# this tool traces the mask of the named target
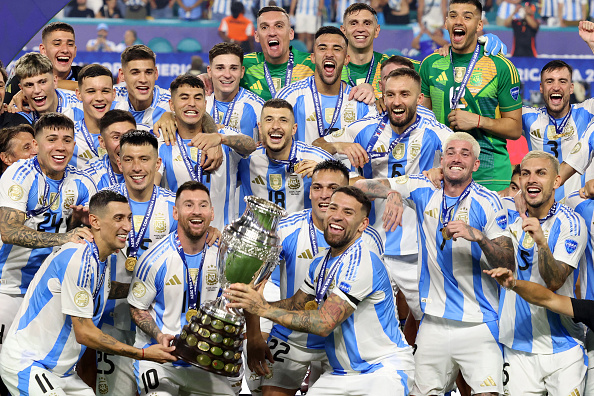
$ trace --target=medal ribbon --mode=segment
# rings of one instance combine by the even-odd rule
[[[144,217],[138,232],[135,231],[134,226],[134,221],[132,221],[132,228],[131,232],[133,236],[129,238],[129,242],[130,252],[129,257],[138,257],[137,255],[148,226],[151,217],[155,206],[157,195],[157,188],[153,184],[152,194],[148,206],[147,211]],[[129,194],[125,185],[123,191],[127,199],[129,199]]]
[[[543,219],[539,219],[539,221],[540,225],[541,225],[554,215],[556,212],[558,207],[558,203],[556,201],[549,210],[547,214]],[[529,216],[528,212],[526,212],[526,215]]]
[[[80,124],[80,130],[87,144],[92,152],[95,156],[99,157],[98,151],[96,147],[95,146],[94,141],[86,125],[84,118]]]
[[[179,232],[175,231],[175,235],[176,247],[177,251],[181,258],[184,266],[186,270],[186,278],[188,286],[188,310],[197,308],[198,296],[198,285],[206,255],[206,251],[208,246],[205,242],[203,249],[201,253],[201,260],[198,271],[195,284],[191,277],[189,268],[183,248],[179,239],[178,233]]]
[[[474,184],[473,180],[464,190],[457,200],[455,204],[447,208],[446,196],[444,191],[442,198],[442,222],[444,228],[450,222],[454,216],[454,209],[457,208],[460,203],[469,195]]]
[[[366,148],[366,150],[370,159],[378,158],[389,155],[392,151],[395,146],[410,135],[411,132],[417,128],[421,120],[420,114],[417,114],[414,122],[401,134],[396,137],[391,143],[387,151],[385,152],[374,152],[373,149],[379,137],[383,131],[388,120],[388,115],[386,114],[378,125]]]
[[[275,98],[277,93],[269,70],[266,61],[264,61],[263,64],[265,79],[272,97]],[[290,51],[289,59],[287,65],[284,84],[281,86],[283,87],[291,83],[292,73],[294,65],[294,54]]]
[[[366,83],[370,83],[371,77],[373,72],[377,66],[375,64],[375,54],[373,54],[368,72],[364,82]],[[350,69],[347,64],[347,73],[349,81],[349,84],[353,87],[357,85],[352,79],[350,73]]]
[[[292,144],[288,160],[283,160],[271,159],[273,162],[285,165],[286,167],[286,171],[289,175],[294,173],[294,167],[299,161],[297,157],[297,145],[294,140],[292,140]]]
[[[195,167],[192,167],[190,155],[185,144],[179,134],[177,132],[176,137],[178,147],[185,166],[192,179],[192,180],[202,182],[203,170],[202,166],[200,166],[202,151],[198,150],[196,165]]]
[[[549,118],[550,123],[554,126],[556,131],[556,135],[558,136],[563,133],[565,127],[569,121],[571,117],[571,107],[570,109],[566,115],[564,116],[559,125],[558,126],[554,117],[552,117],[547,111],[547,114]],[[544,108],[545,110],[546,112],[546,108]]]
[[[476,63],[477,63],[480,51],[480,46],[477,42],[474,52],[470,61],[468,65],[464,76],[457,91],[456,91],[451,100],[451,110],[456,109],[458,104],[460,100],[464,95],[466,87]],[[452,51],[450,47],[450,61],[453,63]]]
[[[104,282],[107,266],[107,264],[104,265],[101,274],[99,274],[99,268],[102,262],[101,261],[99,257],[99,253],[98,248],[95,242],[91,242],[90,244],[92,251],[93,256],[97,262],[98,266],[97,270],[98,272],[97,276],[98,282],[92,296],[93,300],[95,299],[99,292]]]
[[[114,172],[110,161],[109,160],[109,155],[104,155],[104,156],[101,160],[104,162],[110,182],[110,186],[112,186],[119,183],[118,182],[115,172]]]
[[[324,277],[331,252],[331,249],[329,249],[325,257],[320,270],[316,286],[316,293],[315,300],[319,307],[325,294],[333,280],[339,268],[343,258],[354,248],[360,244],[360,239],[354,243],[340,255],[338,259],[334,262],[328,271],[328,275],[324,278]]]
[[[309,234],[310,242],[312,249],[313,256],[315,256],[319,253],[319,249],[317,241],[317,234],[314,223],[313,222],[313,210],[311,210],[309,219],[308,223],[309,227]]]
[[[334,111],[332,119],[327,129],[324,129],[323,120],[320,97],[316,85],[315,78],[316,77],[312,76],[310,82],[310,90],[311,90],[313,99],[319,136],[323,137],[329,134],[334,125],[337,121],[340,114],[340,110],[342,106],[343,98],[343,90],[342,81],[340,84],[340,88]]]
[[[50,183],[47,181],[47,177],[43,173],[40,167],[37,156],[33,160],[33,165],[35,169],[38,173],[44,177],[44,186],[43,201],[42,207],[35,209],[27,211],[27,218],[31,218],[40,214],[47,211],[55,202],[60,197],[63,184],[67,174],[67,168],[64,172],[64,174],[58,185],[58,192],[54,197],[49,204],[45,205],[46,202],[48,202],[49,198]]]
[[[228,126],[233,112],[233,110],[238,98],[243,95],[243,88],[240,87],[238,92],[235,96],[233,100],[229,104],[227,110],[221,123],[226,126]],[[215,123],[219,123],[219,112],[217,106],[218,101],[215,99],[213,99],[213,116]]]

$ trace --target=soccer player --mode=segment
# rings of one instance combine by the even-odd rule
[[[220,214],[213,224],[216,228],[220,229],[237,217],[237,211],[235,198],[237,178],[237,166],[242,156],[247,155],[256,149],[256,145],[253,139],[226,127],[221,129],[216,133],[204,133],[202,124],[206,107],[204,83],[199,77],[188,75],[182,75],[174,79],[170,87],[172,97],[170,102],[171,110],[175,115],[177,130],[175,137],[177,144],[173,145],[159,144],[159,156],[163,161],[164,168],[163,172],[164,180],[162,184],[174,191],[183,183],[190,180],[200,181],[209,187],[213,202],[215,211]],[[201,153],[213,147],[221,147],[223,152],[223,164],[215,171],[206,171],[203,167],[206,156]],[[190,141],[194,142],[194,146],[189,146]]]
[[[498,192],[499,196],[502,198],[509,197],[514,198],[520,190],[520,185],[519,181],[520,173],[520,165],[518,164],[514,166],[511,178],[510,184],[507,188],[503,190]]]
[[[232,302],[229,307],[242,308],[252,314],[267,318],[291,330],[325,337],[325,350],[332,368],[323,374],[308,391],[308,395],[406,395],[412,382],[412,370],[413,364],[412,349],[406,342],[398,327],[389,275],[380,258],[366,246],[361,237],[369,222],[368,215],[372,204],[361,191],[353,187],[341,187],[335,190],[326,210],[324,222],[324,238],[330,248],[319,253],[312,262],[304,282],[291,298],[268,304],[261,294],[245,285],[233,284],[224,292]]]
[[[295,37],[289,21],[289,16],[283,8],[275,6],[267,6],[259,9],[256,26],[255,41],[261,44],[262,52],[255,52],[248,54],[244,57],[243,64],[245,68],[245,73],[241,80],[241,86],[253,92],[265,101],[274,97],[283,87],[312,75],[314,67],[309,53],[304,53],[290,47],[290,41]]]
[[[77,50],[75,42],[75,32],[72,26],[63,22],[52,22],[45,26],[42,32],[42,42],[39,46],[39,51],[42,55],[46,55],[51,60],[53,73],[58,79],[59,85],[66,89],[75,89],[76,81],[82,66],[73,66],[72,63],[76,55]],[[17,92],[21,89],[19,86],[20,80],[16,73],[7,84],[6,91],[7,95],[4,99],[5,103],[9,103]]]
[[[295,18],[294,27],[299,39],[303,41],[308,51],[312,51],[315,32],[320,28],[323,10],[324,10],[324,0],[291,0],[289,15]]]
[[[517,279],[534,281],[561,295],[573,297],[577,276],[574,272],[587,244],[587,229],[583,218],[568,207],[555,201],[554,190],[558,187],[560,179],[558,174],[559,166],[557,159],[551,154],[536,150],[528,153],[521,162],[520,184],[522,196],[526,204],[527,213],[518,213],[510,222],[509,231],[512,235],[517,266]],[[584,359],[583,342],[583,328],[569,319],[551,313],[542,308],[531,305],[515,293],[502,290],[499,325],[500,331],[500,341],[504,346],[504,352],[507,376],[506,391],[513,395],[542,393],[559,394],[583,393],[587,365]]]
[[[115,94],[113,86],[113,77],[111,71],[102,65],[96,64],[91,64],[84,67],[79,73],[78,86],[76,93],[77,99],[82,102],[82,106],[69,109],[65,114],[75,121],[75,139],[76,143],[74,153],[70,163],[73,166],[81,168],[90,160],[101,157],[105,154],[105,150],[101,148],[99,140],[100,132],[99,124],[101,119],[110,109],[114,100]]]
[[[282,243],[280,267],[281,298],[290,298],[297,292],[305,279],[312,260],[320,251],[330,248],[323,235],[323,223],[333,192],[340,187],[349,186],[349,170],[338,160],[326,160],[316,165],[312,177],[312,186],[309,193],[312,204],[312,208],[296,212],[281,220],[277,230]],[[263,394],[281,394],[293,396],[300,385],[311,362],[321,363],[324,368],[329,368],[328,359],[324,350],[324,340],[320,336],[293,331],[275,323],[267,347],[259,332],[248,326],[248,363],[255,368],[257,374],[265,376],[271,369],[274,374],[270,378],[262,377],[261,382]],[[362,240],[369,250],[381,257],[383,253],[383,245],[380,237],[376,230],[369,226],[363,231]],[[266,349],[281,359],[275,359],[270,370],[264,361]],[[309,386],[314,385],[313,373],[309,378]]]
[[[42,116],[35,126],[35,136],[38,147],[38,155],[33,158],[16,162],[5,171],[0,180],[0,238],[0,307],[0,333],[9,329],[32,279],[46,257],[51,254],[54,247],[70,242],[82,242],[82,237],[91,240],[92,236],[86,227],[78,227],[84,213],[81,206],[87,204],[90,197],[97,192],[92,181],[68,164],[74,145],[74,134],[72,121],[62,114],[52,113]]]
[[[100,133],[99,140],[100,148],[105,150],[105,155],[99,158],[89,161],[82,169],[94,182],[99,190],[118,184],[124,183],[124,176],[118,165],[118,159],[120,151],[120,139],[125,133],[136,129],[136,123],[134,118],[128,111],[114,109],[107,112],[99,121],[99,127]],[[160,175],[156,175],[155,178],[160,180]]]
[[[210,65],[206,68],[213,85],[213,93],[206,98],[206,110],[214,119],[216,124],[232,127],[257,141],[258,122],[264,101],[255,94],[250,91],[240,87],[240,81],[244,74],[245,69],[242,65],[244,55],[240,45],[229,43],[220,43],[213,46],[209,52]]]
[[[17,126],[23,124],[27,124],[31,122],[24,116],[20,114],[7,111],[7,105],[2,103],[4,99],[6,92],[6,84],[8,80],[8,76],[6,71],[0,64],[0,129]]]
[[[37,122],[42,115],[50,112],[64,113],[70,108],[80,103],[73,92],[56,88],[58,79],[53,73],[53,67],[51,62],[47,56],[37,53],[29,53],[22,56],[17,62],[15,66],[15,75],[20,79],[19,86],[23,93],[23,97],[28,103],[32,111],[30,113],[20,112],[20,114],[26,117],[31,124]]]
[[[239,160],[238,174],[241,181],[241,192],[242,196],[254,195],[264,197],[292,213],[311,207],[309,195],[311,183],[311,175],[316,164],[333,157],[323,150],[306,144],[294,138],[297,128],[294,117],[292,107],[286,100],[276,98],[268,101],[264,104],[259,125],[262,145],[246,158]],[[240,202],[239,213],[243,213],[244,205]]]
[[[208,189],[201,182],[189,181],[181,185],[177,191],[173,213],[177,223],[176,230],[158,242],[146,252],[136,269],[128,297],[132,317],[137,326],[135,346],[142,348],[155,344],[168,345],[187,323],[189,310],[196,310],[204,302],[216,299],[219,293],[220,285],[217,276],[218,243],[210,247],[206,242],[208,228],[215,215]],[[172,395],[185,393],[199,395],[235,395],[227,378],[194,367],[183,361],[179,360],[170,364],[159,365],[144,361],[135,362],[135,370],[140,395]]]
[[[118,103],[115,108],[128,111],[132,113],[137,123],[145,125],[152,129],[154,125],[159,119],[161,115],[169,110],[169,106],[170,94],[167,90],[155,85],[158,75],[158,71],[156,65],[156,55],[151,49],[144,45],[139,44],[126,48],[121,55],[121,67],[119,72],[121,79],[126,83],[116,85],[115,88],[116,95],[115,99]]]
[[[416,206],[419,236],[419,289],[421,308],[424,314],[416,339],[414,395],[433,395],[446,393],[460,371],[474,394],[485,395],[503,392],[502,366],[503,358],[498,340],[497,322],[498,318],[499,288],[487,275],[479,275],[482,271],[495,265],[515,269],[512,242],[507,232],[507,212],[496,194],[472,181],[472,174],[479,166],[480,145],[469,133],[459,132],[450,135],[445,141],[441,164],[444,174],[443,189],[436,189],[428,179],[421,175],[405,175],[390,179],[359,180],[354,185],[362,187],[371,198],[387,198],[385,220],[390,226],[394,219],[398,224],[400,215],[394,211],[396,205],[402,214],[402,198],[411,199]]]
[[[120,193],[128,199],[132,213],[132,227],[126,249],[121,249],[117,256],[117,263],[112,266],[112,281],[127,283],[131,281],[137,261],[148,248],[165,237],[177,227],[177,222],[173,216],[174,193],[164,188],[155,185],[155,177],[162,162],[158,155],[158,140],[150,131],[128,131],[121,137],[118,163],[124,177],[124,183],[112,185],[108,189]],[[132,394],[136,391],[136,382],[133,371],[133,359],[126,356],[116,356],[98,351],[97,380],[97,389],[102,388],[111,394],[117,393]],[[135,329],[130,316],[128,305],[122,300],[109,303],[105,308],[105,316],[100,327],[103,332],[128,345],[134,345]]]
[[[0,175],[4,173],[9,166],[21,159],[29,159],[35,157],[37,154],[37,143],[34,139],[34,128],[27,124],[23,124],[18,126],[10,127],[2,129],[0,136]]]
[[[347,60],[347,41],[345,36],[337,27],[325,26],[318,30],[315,36],[314,52],[311,57],[315,64],[315,75],[290,85],[279,92],[278,97],[286,100],[293,105],[297,126],[296,140],[310,144],[315,140],[331,133],[340,136],[347,125],[375,111],[375,107],[349,98],[352,88],[340,79],[342,69]]]
[[[482,54],[483,46],[478,43],[478,33],[482,28],[482,6],[478,0],[451,0],[445,24],[451,37],[451,51],[449,56],[443,57],[437,54],[433,54],[424,59],[421,65],[422,92],[425,96],[424,105],[434,112],[438,121],[445,124],[455,131],[467,131],[477,139],[481,147],[480,167],[473,177],[476,182],[494,191],[501,190],[508,186],[511,175],[511,165],[506,147],[507,139],[518,139],[521,135],[521,100],[519,75],[514,65],[502,55],[487,57]]]
[[[108,298],[125,298],[130,286],[106,281],[109,277],[110,267],[107,260],[111,254],[123,248],[130,228],[130,209],[125,197],[110,191],[102,191],[92,197],[89,206],[90,235],[92,239],[81,244],[72,242],[66,244],[56,253],[47,258],[31,283],[14,325],[10,330],[0,357],[0,373],[11,394],[34,395],[50,394],[63,395],[95,395],[94,391],[80,379],[73,370],[86,346],[114,354],[121,354],[137,359],[145,359],[161,362],[176,360],[170,353],[175,347],[159,345],[138,349],[119,342],[97,328]]]

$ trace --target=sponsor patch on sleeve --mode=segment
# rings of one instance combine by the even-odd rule
[[[519,96],[520,88],[518,87],[512,87],[510,90],[510,94],[514,101],[516,101],[517,100]]]
[[[505,230],[507,227],[507,216],[503,215],[496,218],[497,225],[498,224],[502,230]]]
[[[568,254],[571,254],[577,249],[578,245],[577,241],[571,239],[567,239],[565,242],[565,247]]]
[[[345,293],[349,293],[351,289],[351,285],[345,282],[341,282],[338,287],[339,287],[339,289]]]

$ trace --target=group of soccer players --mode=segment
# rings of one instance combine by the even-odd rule
[[[295,395],[305,382],[311,395],[443,395],[458,387],[460,394],[508,394],[593,395],[594,336],[581,325],[593,326],[594,272],[590,163],[594,152],[594,101],[571,105],[572,68],[563,61],[551,61],[540,73],[545,108],[522,108],[519,75],[514,65],[499,52],[500,43],[494,35],[482,41],[481,3],[475,0],[451,0],[446,21],[452,44],[419,63],[400,56],[388,57],[372,49],[380,30],[374,9],[360,2],[347,7],[341,28],[321,27],[315,35],[312,55],[289,47],[293,34],[287,13],[280,7],[263,7],[258,14],[256,37],[263,51],[245,55],[238,45],[224,42],[210,48],[208,72],[201,76],[179,75],[167,88],[157,86],[156,56],[146,45],[131,46],[121,53],[120,84],[114,86],[112,73],[102,65],[71,66],[77,52],[73,27],[60,21],[45,26],[39,51],[19,58],[10,81],[2,70],[0,98],[12,103],[0,111],[0,369],[5,395],[239,395],[244,376],[253,395]],[[217,266],[220,231],[245,211],[244,196],[263,197],[287,210],[277,229],[282,245],[278,268],[263,288],[235,284],[222,291]],[[222,294],[246,315],[244,363],[240,377],[219,376],[178,359],[171,343],[200,305]],[[513,172],[505,144],[524,135],[531,150]],[[580,37],[594,49],[594,23],[581,22]]]

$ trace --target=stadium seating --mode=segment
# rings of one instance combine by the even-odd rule
[[[148,42],[147,46],[157,53],[169,53],[174,52],[174,48],[170,42],[166,39],[161,37],[155,37]]]
[[[192,53],[202,52],[202,46],[199,41],[193,38],[186,37],[179,41],[176,48],[177,48],[177,52]]]

